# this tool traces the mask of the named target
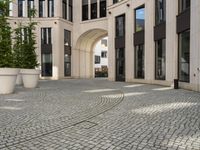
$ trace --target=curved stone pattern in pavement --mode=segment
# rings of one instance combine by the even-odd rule
[[[44,136],[70,127],[86,121],[103,113],[111,109],[120,103],[123,99],[123,93],[119,90],[113,90],[103,91],[117,96],[110,98],[106,96],[101,96],[101,92],[97,94],[95,93],[88,95],[87,92],[78,93],[78,97],[75,95],[67,95],[65,90],[59,88],[53,89],[44,87],[44,89],[42,88],[37,89],[33,92],[29,91],[20,93],[20,92],[10,96],[10,98],[5,98],[1,103],[1,109],[4,109],[1,119],[0,138],[0,148],[4,148],[12,146]],[[20,103],[24,103],[22,106],[20,105],[11,106],[7,107],[6,104],[12,104],[9,102]],[[11,110],[19,110],[23,109],[23,107],[27,108],[22,113],[16,114]],[[74,108],[70,110],[70,115],[65,113],[68,111],[67,106]],[[88,101],[84,103],[80,103],[84,98]],[[54,94],[52,95],[48,92],[52,92],[52,90]],[[48,108],[47,111],[42,108]],[[10,111],[4,111],[8,109]],[[69,98],[66,97],[69,96]],[[68,102],[73,101],[74,102]]]
[[[40,88],[33,90],[25,90],[19,87],[17,89],[16,94],[3,96],[0,96],[0,149],[7,150],[60,150],[200,150],[200,93],[183,90],[174,90],[171,88],[153,85],[133,84],[113,82],[109,82],[105,80],[64,80],[62,81],[53,81],[47,82],[41,81]]]

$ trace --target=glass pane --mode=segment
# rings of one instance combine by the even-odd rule
[[[181,33],[179,36],[179,79],[184,82],[189,82],[190,72],[189,73],[190,59],[190,31],[188,31]]]
[[[120,16],[116,17],[116,37],[123,37],[125,34],[125,15]]]
[[[166,54],[165,49],[166,51],[165,44],[165,39],[160,39],[162,40],[156,41],[156,79],[159,80],[165,80],[166,72]]]
[[[84,20],[88,20],[88,0],[82,0],[82,18],[83,22]]]
[[[42,54],[42,76],[48,76],[46,77],[51,76],[52,76],[52,54]]]
[[[143,80],[144,76],[144,45],[139,45],[135,47],[135,78],[142,78]]]
[[[164,22],[166,19],[166,0],[156,0],[156,25],[162,23],[160,22]]]
[[[138,32],[144,30],[145,24],[145,9],[146,8],[142,7],[135,10],[136,16],[135,14],[136,17],[135,22],[136,28],[135,26],[135,31]]]

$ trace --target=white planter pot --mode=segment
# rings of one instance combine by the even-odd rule
[[[8,94],[13,93],[15,86],[17,76],[19,72],[19,69],[13,68],[0,68],[0,94]]]
[[[25,88],[36,88],[38,84],[40,72],[40,70],[32,69],[21,69],[22,78],[23,82]]]
[[[18,76],[17,74],[16,85],[22,85],[23,84],[21,72],[19,72]]]

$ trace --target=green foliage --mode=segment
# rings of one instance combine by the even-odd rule
[[[8,22],[9,9],[9,5],[10,1],[8,0],[0,0],[0,67],[14,67],[13,62],[12,44],[11,35],[12,34],[10,24]]]
[[[37,61],[37,56],[35,51],[36,49],[36,37],[35,33],[37,22],[32,21],[32,18],[35,17],[36,11],[35,9],[31,9],[29,13],[29,21],[27,25],[23,26],[21,25],[23,24],[19,24],[18,28],[15,29],[15,45],[14,43],[15,61],[16,67],[20,68],[33,69],[39,65]]]

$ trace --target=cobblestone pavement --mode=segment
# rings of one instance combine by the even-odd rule
[[[104,79],[88,80],[75,80],[48,81],[41,81],[37,89],[28,90],[21,87],[17,87],[15,94],[7,95],[0,95],[0,149],[3,150],[89,150],[181,150],[200,150],[200,93],[183,90],[174,90],[168,87],[149,85],[128,83],[110,82]]]

